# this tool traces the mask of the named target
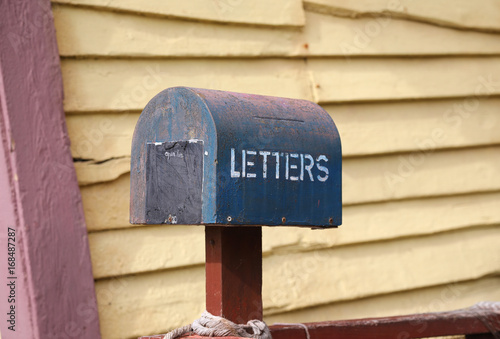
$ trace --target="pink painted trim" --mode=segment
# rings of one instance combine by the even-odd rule
[[[0,100],[0,129],[1,135],[0,164],[0,218],[2,225],[0,229],[0,328],[3,339],[60,339],[65,338],[100,339],[96,298],[88,245],[87,233],[78,185],[70,151],[63,107],[62,79],[52,14],[49,0],[37,1],[19,0],[0,2]],[[15,228],[16,323],[15,332],[8,329],[7,317],[11,304],[6,301],[10,292],[7,261],[7,227]]]

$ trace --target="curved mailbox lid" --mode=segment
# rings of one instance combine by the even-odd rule
[[[149,102],[142,113],[136,126],[132,146],[131,183],[131,223],[157,224],[161,223],[249,225],[276,225],[318,227],[333,227],[341,224],[341,146],[339,134],[331,117],[318,105],[308,101],[192,88],[177,87],[162,91]]]

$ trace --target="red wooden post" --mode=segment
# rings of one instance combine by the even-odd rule
[[[236,323],[245,323],[249,320],[254,319],[262,320],[262,232],[261,227],[247,227],[231,226],[227,227],[217,226],[207,226],[205,230],[206,244],[206,308],[212,314],[223,317]]]
[[[50,338],[100,339],[98,311],[84,216],[79,188],[70,150],[70,146],[63,108],[63,87],[51,4],[49,0],[21,0],[17,1],[0,1],[0,106],[0,320],[0,331],[4,339]]]

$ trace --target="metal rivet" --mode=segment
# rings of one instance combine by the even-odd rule
[[[282,223],[285,223],[286,222],[286,218],[284,217],[282,217]]]
[[[172,216],[169,216],[168,218],[168,222],[172,222]]]
[[[232,217],[230,216],[228,216],[227,219],[228,222],[231,222],[232,221]]]
[[[333,224],[333,218],[329,218],[329,223],[332,224]]]

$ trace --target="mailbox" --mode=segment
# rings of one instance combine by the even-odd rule
[[[339,134],[331,116],[318,105],[308,101],[183,87],[165,89],[153,98],[144,109],[136,125],[132,145],[131,176],[131,223],[148,224],[172,224],[302,226],[314,228],[336,227],[341,224],[341,146]]]

